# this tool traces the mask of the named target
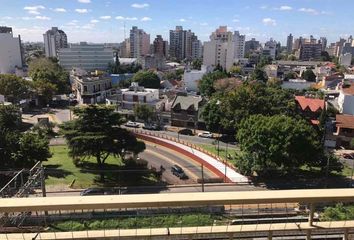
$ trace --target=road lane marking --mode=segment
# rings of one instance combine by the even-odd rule
[[[161,154],[149,149],[146,149],[145,151],[160,158],[161,159],[163,159],[170,163],[172,163],[174,165],[182,165],[173,160]],[[189,170],[190,169],[185,168],[184,170],[187,174],[187,175],[192,177],[193,179],[197,180],[199,177],[194,173]]]

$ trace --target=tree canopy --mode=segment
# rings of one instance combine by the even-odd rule
[[[260,82],[254,81],[244,83],[237,87],[232,91],[221,94],[216,94],[209,103],[207,103],[202,113],[203,118],[207,126],[210,130],[214,130],[212,126],[216,126],[220,125],[220,128],[224,131],[231,133],[235,132],[239,123],[244,119],[254,114],[262,114],[268,116],[276,114],[280,114],[291,115],[295,114],[295,106],[296,106],[293,94],[289,91],[272,85],[268,86]]]
[[[69,77],[68,73],[64,71],[55,59],[45,58],[34,59],[34,60],[30,62],[29,67],[29,75],[33,80],[34,86],[38,93],[42,98],[45,103],[51,101],[51,97],[55,94],[62,94],[70,92],[70,88]]]
[[[315,82],[316,80],[316,76],[312,70],[310,69],[305,70],[302,74],[302,78],[306,80],[311,82]]]
[[[132,79],[132,82],[138,82],[139,85],[148,88],[160,88],[160,80],[157,74],[152,71],[145,71],[141,70],[134,75]]]
[[[142,120],[146,121],[144,122],[149,122],[153,116],[154,115],[154,111],[152,107],[145,104],[138,104],[134,106],[134,112],[135,116]]]
[[[292,172],[301,166],[306,165],[313,166],[318,164],[323,155],[322,146],[318,140],[319,138],[314,128],[305,121],[282,115],[267,116],[259,115],[253,115],[248,118],[243,120],[240,125],[236,137],[240,145],[242,153],[237,159],[237,166],[244,174],[251,174],[255,172],[259,175],[269,175],[275,172],[286,173]]]
[[[21,78],[11,74],[0,74],[0,94],[4,95],[6,97],[7,101],[14,103],[19,103],[20,100],[27,98],[30,94],[30,86],[29,82],[26,81]]]
[[[95,157],[99,169],[103,167],[107,158],[111,155],[116,157],[120,156],[124,161],[124,156],[126,152],[132,152],[133,154],[137,154],[141,152],[146,148],[143,142],[139,142],[133,134],[127,130],[120,127],[120,126],[124,121],[120,115],[113,110],[115,109],[106,106],[88,105],[90,106],[74,108],[74,113],[77,117],[77,119],[64,123],[61,127],[61,132],[66,138],[69,149],[69,154],[75,159],[85,160],[88,157]],[[100,175],[103,181],[104,176]]]
[[[19,110],[13,106],[0,106],[0,165],[4,168],[18,168],[31,167],[38,161],[46,161],[51,155],[49,149],[49,142],[45,135],[39,131],[33,131],[21,132],[21,116]]]
[[[210,97],[212,94],[216,92],[214,85],[216,81],[216,80],[228,77],[228,76],[225,72],[221,71],[215,71],[204,75],[200,81],[199,84],[199,89],[200,93],[204,96]]]

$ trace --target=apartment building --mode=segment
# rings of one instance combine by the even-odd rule
[[[8,27],[1,27],[0,25],[0,74],[13,73],[15,73],[17,67],[18,68],[22,68],[23,64],[23,60],[21,48],[21,39],[20,34],[17,38],[13,36],[12,28]]]
[[[46,57],[57,57],[59,49],[68,47],[67,35],[66,34],[63,30],[61,30],[56,27],[53,27],[44,34],[43,35],[44,41],[45,53]]]

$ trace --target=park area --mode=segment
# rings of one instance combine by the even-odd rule
[[[51,146],[50,149],[52,156],[44,164],[46,175],[46,185],[50,188],[54,186],[61,186],[64,188],[73,188],[80,189],[90,187],[126,186],[147,185],[156,185],[159,181],[155,173],[148,169],[147,170],[146,164],[139,164],[134,161],[123,161],[119,158],[112,156],[108,157],[104,166],[103,169],[99,169],[95,159],[93,158],[86,158],[85,161],[75,164],[72,158],[68,155],[69,149],[65,144],[61,146]],[[104,182],[101,181],[101,173],[104,173]]]

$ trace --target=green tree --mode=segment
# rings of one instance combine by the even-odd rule
[[[148,88],[160,88],[160,80],[158,76],[152,71],[139,71],[133,76],[132,81],[133,82],[138,82],[140,86],[142,86]]]
[[[254,71],[252,73],[250,78],[253,80],[262,81],[262,82],[266,82],[268,79],[265,72],[262,68],[258,67],[256,67]]]
[[[7,101],[14,103],[19,103],[19,101],[28,97],[29,97],[30,93],[30,88],[29,83],[21,78],[16,76],[17,75],[5,74],[0,74],[0,94],[4,95],[6,97]]]
[[[242,68],[239,66],[232,66],[229,70],[230,74],[235,75],[241,75],[242,73]]]
[[[30,167],[38,161],[44,161],[51,156],[49,149],[49,143],[46,137],[39,132],[35,131],[30,131],[23,133],[21,131],[21,116],[19,110],[13,106],[0,106],[0,164],[2,168],[19,168]]]
[[[202,63],[201,59],[196,59],[192,61],[192,68],[198,70],[200,70],[202,65]]]
[[[126,152],[131,152],[134,154],[138,154],[144,150],[145,146],[142,142],[139,142],[133,134],[127,130],[120,127],[120,125],[124,122],[121,116],[111,108],[104,106],[90,105],[86,107],[74,108],[74,113],[77,117],[76,119],[65,123],[61,126],[61,132],[66,138],[69,149],[69,154],[75,159],[85,160],[88,157],[95,157],[99,169],[103,169],[107,158],[111,155],[116,157],[120,156],[124,161],[124,156]],[[101,172],[101,180],[104,181],[104,174]]]
[[[284,81],[289,81],[291,79],[296,79],[297,77],[296,73],[294,72],[290,72],[286,73],[284,77]]]
[[[204,96],[210,97],[214,92],[216,92],[214,85],[216,81],[216,80],[228,77],[226,73],[222,71],[216,71],[204,75],[200,81],[199,82],[199,89],[200,93]]]
[[[308,69],[303,72],[301,77],[307,81],[314,82],[316,81],[316,76],[312,70],[310,69]]]
[[[251,174],[255,172],[259,175],[268,176],[276,172],[283,174],[292,172],[304,165],[312,166],[317,164],[320,160],[323,154],[319,138],[315,130],[304,120],[295,119],[287,116],[279,115],[269,116],[257,115],[253,115],[241,122],[239,130],[236,136],[243,154],[237,158],[237,166],[244,174]]]
[[[62,94],[70,92],[70,86],[69,77],[68,73],[64,71],[55,59],[45,58],[40,58],[34,60],[30,62],[29,67],[29,75],[33,80],[34,86],[45,102],[51,101],[50,97],[56,94]],[[43,87],[44,84],[47,87]],[[43,89],[47,89],[44,91]]]
[[[354,148],[354,138],[353,138],[350,143],[350,146],[353,150]]]
[[[223,128],[222,124],[220,124],[224,116],[223,112],[220,106],[220,101],[217,97],[213,97],[204,107],[202,110],[202,115],[201,113],[202,118],[206,124],[206,126],[209,131],[216,132],[226,132]]]
[[[135,116],[142,120],[146,121],[144,122],[149,122],[153,116],[154,115],[154,111],[152,107],[145,104],[138,104],[134,106],[134,112]]]

